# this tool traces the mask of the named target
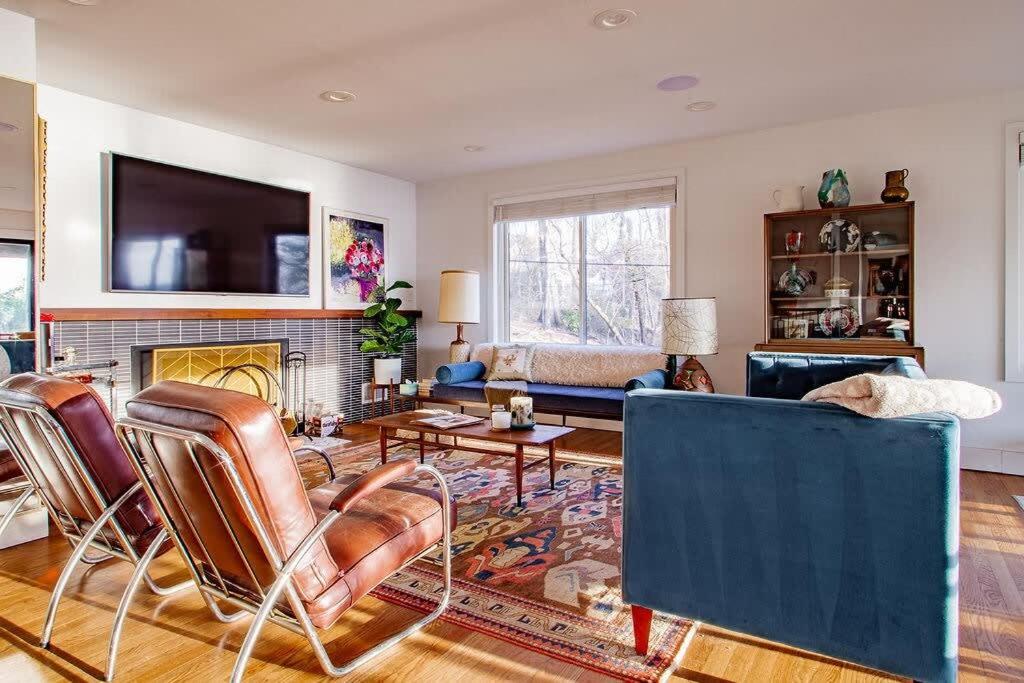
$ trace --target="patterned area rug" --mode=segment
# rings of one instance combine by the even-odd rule
[[[516,507],[512,458],[456,451],[427,457],[443,473],[458,504],[459,525],[453,534],[453,597],[442,619],[598,672],[627,680],[654,681],[669,676],[691,623],[685,620],[655,616],[648,656],[634,653],[630,610],[622,601],[620,580],[622,477],[617,460],[559,452],[555,490],[549,489],[546,466],[527,471],[524,483],[524,507]],[[423,611],[431,610],[442,587],[439,556],[418,562],[383,584],[373,594],[382,599]],[[376,445],[335,457],[337,473],[363,473],[380,462]],[[303,472],[311,486],[323,482],[307,470]],[[390,460],[415,454],[392,451]]]

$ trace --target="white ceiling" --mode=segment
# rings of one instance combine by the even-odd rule
[[[377,0],[103,0],[88,8],[59,0],[0,0],[0,6],[36,17],[40,82],[407,179],[419,180],[952,98],[1024,86],[1023,2],[1019,0]],[[625,29],[600,32],[589,23],[596,10],[619,6],[635,9],[640,16]],[[699,75],[702,83],[691,92],[663,93],[653,87],[660,78],[682,73]],[[350,89],[359,95],[353,104],[328,104],[317,98],[326,89]],[[693,100],[715,100],[719,106],[708,113],[690,113],[684,107]],[[467,143],[487,146],[483,153],[464,152]]]
[[[0,77],[0,122],[12,124],[18,129],[14,131],[0,130],[0,210],[34,211],[35,154],[34,149],[34,90],[30,84],[8,78]]]

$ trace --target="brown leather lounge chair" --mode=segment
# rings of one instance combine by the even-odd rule
[[[54,522],[73,548],[51,596],[41,638],[42,647],[49,647],[59,602],[79,561],[92,565],[114,557],[132,562],[136,567],[116,613],[112,631],[106,678],[112,679],[118,639],[131,598],[143,578],[152,592],[164,596],[190,586],[188,581],[166,588],[157,585],[147,572],[150,561],[170,548],[166,532],[115,434],[113,421],[105,405],[89,387],[69,380],[26,372],[0,382],[0,433]],[[89,556],[90,549],[99,553]]]
[[[239,682],[264,623],[269,621],[307,637],[325,673],[336,677],[349,672],[438,617],[447,606],[451,589],[450,534],[455,512],[443,477],[433,468],[407,459],[379,466],[350,482],[336,480],[306,492],[275,411],[260,399],[236,392],[165,381],[147,388],[128,402],[128,418],[118,422],[118,433],[130,454],[147,490],[165,520],[207,605],[218,619],[231,622],[249,612],[256,615],[239,652],[231,680]],[[342,666],[333,665],[317,632],[330,627],[356,601],[381,582],[440,543],[442,549],[444,590],[436,610]],[[419,472],[435,480],[437,489],[394,483]],[[227,615],[219,605],[238,609]]]

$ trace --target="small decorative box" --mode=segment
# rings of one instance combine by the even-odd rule
[[[838,276],[828,280],[823,286],[824,296],[840,298],[845,297],[849,297],[851,292],[852,282],[840,276]]]
[[[325,437],[330,436],[336,433],[340,434],[342,430],[344,414],[326,414],[318,416],[313,416],[308,419],[305,426],[305,434],[312,437]]]

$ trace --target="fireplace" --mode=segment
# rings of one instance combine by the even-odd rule
[[[286,338],[266,339],[137,345],[131,346],[131,381],[133,394],[159,381],[168,380],[219,387],[254,395],[274,405],[283,406],[287,398],[287,378],[286,361],[290,341]]]
[[[87,311],[91,318],[60,320],[53,323],[52,348],[61,354],[71,346],[76,350],[78,361],[84,363],[116,361],[115,380],[119,389],[115,401],[109,407],[117,418],[125,415],[125,405],[133,393],[152,380],[151,369],[144,381],[140,366],[142,349],[185,347],[201,348],[222,345],[242,345],[254,342],[288,340],[285,387],[294,398],[285,402],[291,410],[298,409],[298,419],[307,400],[321,402],[325,412],[345,414],[347,421],[357,422],[371,416],[371,404],[363,402],[363,386],[372,381],[373,365],[371,356],[358,351],[363,337],[357,333],[367,322],[361,317],[329,317],[330,312],[311,310],[309,317],[265,317],[266,313],[239,311],[193,313],[175,309],[140,313],[140,317],[108,319]],[[416,344],[409,344],[403,351],[403,377],[418,377]],[[107,400],[107,391],[100,396]]]

